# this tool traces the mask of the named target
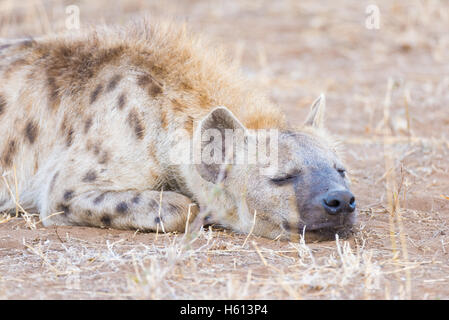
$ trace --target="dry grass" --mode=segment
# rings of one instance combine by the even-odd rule
[[[342,0],[323,3],[314,1],[183,1],[168,2],[131,0],[119,2],[112,8],[103,1],[78,1],[82,25],[101,22],[122,24],[143,14],[173,16],[227,46],[237,65],[276,102],[280,104],[293,121],[302,121],[309,104],[321,91],[328,95],[328,126],[346,145],[347,163],[360,209],[359,230],[352,239],[308,244],[301,238],[294,242],[280,242],[220,230],[202,229],[187,236],[183,234],[143,234],[139,232],[67,227],[41,228],[36,216],[21,208],[15,185],[8,187],[22,217],[4,214],[0,218],[0,298],[179,299],[420,299],[449,298],[449,230],[447,223],[449,216],[449,111],[449,5],[445,0],[377,1],[381,14],[380,30],[365,29],[365,7],[371,2]],[[0,37],[21,37],[65,30],[65,5],[54,1],[1,1],[0,6]]]

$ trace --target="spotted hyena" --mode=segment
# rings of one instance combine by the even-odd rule
[[[0,185],[0,211],[16,208],[16,183],[19,203],[25,208],[36,208],[44,225],[79,225],[150,231],[184,231],[187,224],[200,212],[207,212],[209,221],[240,232],[247,232],[272,238],[293,236],[308,231],[312,233],[346,230],[353,225],[355,218],[355,200],[349,189],[344,167],[338,155],[336,145],[323,127],[325,101],[323,96],[316,100],[305,123],[297,129],[288,124],[282,112],[260,93],[254,90],[218,49],[206,49],[203,40],[172,24],[144,22],[122,29],[104,28],[91,30],[81,33],[2,42],[0,46],[0,168],[4,178]],[[243,146],[234,153],[243,152],[256,130],[276,130],[277,165],[263,173],[261,163],[207,163],[203,160],[174,163],[173,150],[188,152],[190,142],[200,141],[201,149],[206,142],[201,134],[210,131],[221,133],[234,130],[243,133]],[[219,147],[226,153],[230,147],[225,143]]]

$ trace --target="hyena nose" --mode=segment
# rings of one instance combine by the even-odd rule
[[[323,206],[325,210],[328,214],[334,215],[342,213],[350,213],[354,211],[356,207],[355,197],[352,193],[346,190],[342,191],[341,189],[337,191],[329,191],[325,196],[323,200]]]

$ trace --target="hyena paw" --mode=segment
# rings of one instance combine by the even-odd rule
[[[184,231],[188,218],[190,224],[199,212],[199,207],[189,198],[181,194],[174,192],[163,192],[161,197],[158,199],[151,199],[150,204],[151,210],[154,214],[154,223],[160,226],[160,228],[167,232],[172,231]]]

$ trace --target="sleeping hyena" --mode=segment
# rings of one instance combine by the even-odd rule
[[[5,179],[0,185],[0,211],[12,210],[18,201],[25,208],[36,208],[44,225],[75,225],[171,232],[185,230],[186,224],[200,212],[211,212],[209,223],[215,223],[239,232],[247,232],[272,238],[294,236],[304,232],[333,234],[350,229],[355,220],[355,201],[334,143],[323,127],[325,101],[323,96],[316,100],[304,125],[295,129],[288,124],[280,110],[250,86],[216,49],[205,49],[203,40],[171,24],[151,24],[144,22],[129,28],[117,29],[100,28],[83,33],[4,42],[0,43],[0,169]],[[208,130],[224,134],[227,129],[243,131],[243,152],[254,130],[273,129],[277,131],[277,166],[268,173],[261,173],[261,163],[219,163],[193,162],[173,163],[171,151],[185,142],[198,141],[197,137]],[[225,143],[219,151],[227,151]]]

